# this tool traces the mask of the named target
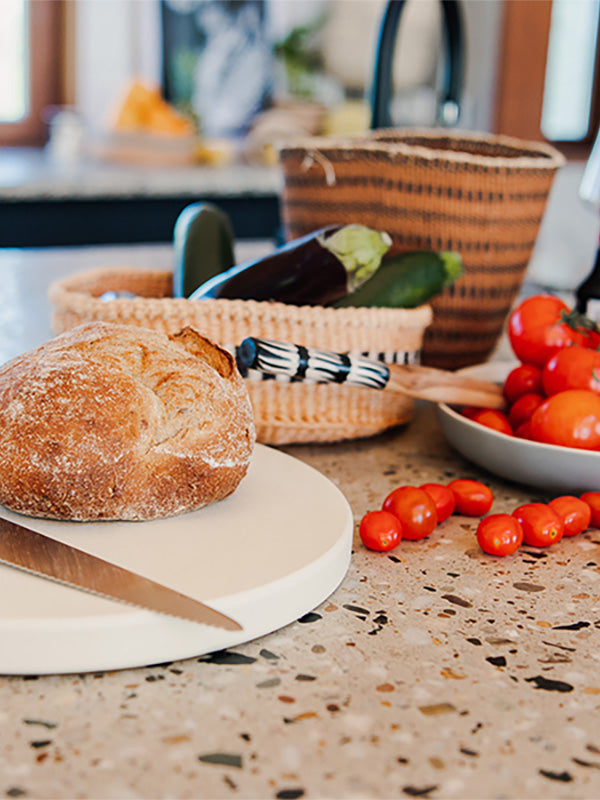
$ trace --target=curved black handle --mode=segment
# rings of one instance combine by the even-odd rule
[[[443,21],[444,45],[446,57],[442,86],[442,96],[438,116],[440,124],[446,126],[455,124],[458,120],[464,73],[464,28],[459,0],[441,0]],[[389,0],[382,20],[376,54],[371,100],[372,111],[371,124],[372,129],[391,127],[392,123],[389,108],[392,92],[392,71],[395,45],[401,14],[406,0]]]

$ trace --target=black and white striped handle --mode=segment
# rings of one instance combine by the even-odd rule
[[[359,356],[352,356],[286,343],[251,337],[247,337],[237,348],[236,357],[240,373],[245,374],[250,368],[266,374],[286,376],[291,379],[308,380],[315,383],[332,382],[371,388],[384,389],[390,377],[389,369],[384,363]]]

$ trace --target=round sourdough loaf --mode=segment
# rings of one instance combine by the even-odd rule
[[[31,516],[84,521],[97,520],[151,520],[192,510],[230,495],[245,477],[255,442],[253,412],[247,392],[232,355],[189,327],[172,336],[141,328],[110,323],[83,324],[0,366],[0,503],[10,509]]]

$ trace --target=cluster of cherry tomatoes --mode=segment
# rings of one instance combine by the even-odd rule
[[[443,522],[454,513],[470,516],[480,516],[487,513],[491,508],[494,500],[492,492],[489,487],[478,481],[467,479],[456,479],[446,485],[439,483],[426,483],[418,487],[405,485],[397,488],[388,494],[380,509],[367,512],[362,519],[359,528],[359,533],[364,545],[369,549],[386,551],[395,548],[402,539],[415,541],[428,537],[439,523]]]
[[[520,363],[508,375],[502,387],[507,410],[465,408],[461,410],[464,415],[477,422],[505,434],[545,443],[583,449],[600,450],[600,331],[596,324],[569,308],[561,299],[553,295],[536,295],[526,299],[516,307],[509,317],[507,331],[511,346]]]
[[[364,545],[370,550],[387,551],[394,549],[403,539],[413,541],[423,539],[430,535],[437,525],[455,513],[464,516],[481,517],[477,529],[477,540],[484,553],[497,556],[512,555],[522,544],[543,547],[555,544],[565,536],[574,536],[591,527],[600,527],[600,492],[587,492],[579,497],[564,495],[555,498],[548,503],[532,502],[521,505],[511,513],[490,513],[494,499],[491,489],[479,481],[460,478],[447,484],[427,483],[417,487],[408,485],[400,486],[388,494],[380,509],[367,512],[360,521],[359,534]]]

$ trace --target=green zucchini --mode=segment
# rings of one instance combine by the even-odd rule
[[[380,307],[413,308],[425,303],[432,297],[454,282],[465,271],[460,254],[453,252],[414,251],[384,258],[379,268],[370,279],[357,289],[335,302],[333,307]]]

